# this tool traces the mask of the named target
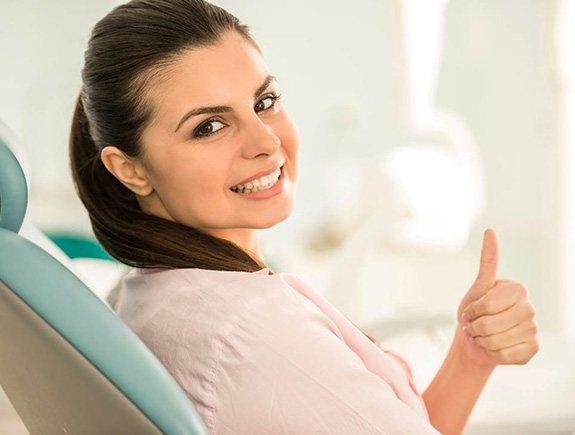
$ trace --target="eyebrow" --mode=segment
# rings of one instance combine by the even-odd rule
[[[175,134],[181,126],[183,124],[192,117],[197,116],[203,114],[213,114],[231,112],[233,109],[229,106],[210,106],[206,107],[201,107],[193,109],[188,112],[183,116],[174,132]],[[254,99],[260,96],[263,92],[269,85],[273,80],[277,81],[276,77],[272,75],[268,75],[265,79],[263,83],[257,88],[254,94]]]

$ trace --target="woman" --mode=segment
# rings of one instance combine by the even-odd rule
[[[460,304],[453,343],[442,367],[423,395],[414,387],[408,365],[397,355],[380,349],[306,283],[291,274],[273,272],[264,264],[255,230],[273,226],[287,218],[292,209],[298,173],[299,134],[280,98],[279,88],[247,26],[222,9],[201,0],[134,0],[113,10],[95,26],[85,56],[82,91],[78,99],[72,127],[70,149],[72,171],[78,194],[87,208],[95,234],[107,251],[120,261],[136,268],[124,278],[117,314],[149,346],[187,393],[213,434],[405,434],[460,433],[485,383],[497,364],[525,364],[538,350],[534,312],[523,283],[497,279],[498,241],[492,229],[485,232],[479,274]]]

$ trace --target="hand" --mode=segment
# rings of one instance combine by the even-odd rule
[[[499,257],[499,246],[497,234],[491,229],[487,229],[484,233],[479,272],[475,281],[461,302],[457,312],[458,328],[456,335],[460,339],[465,356],[474,364],[483,367],[494,367],[500,364],[526,364],[539,349],[537,334],[537,323],[535,319],[535,310],[528,298],[528,290],[525,284],[509,280],[496,280]]]

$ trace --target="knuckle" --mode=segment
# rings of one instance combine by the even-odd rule
[[[540,345],[539,340],[535,339],[533,342],[532,348],[533,350],[533,354],[537,353],[540,349]]]
[[[526,297],[528,293],[528,289],[526,285],[523,283],[516,283],[514,289],[515,287],[516,294],[521,298],[522,298]]]
[[[539,349],[539,344],[537,340],[533,340],[525,350],[519,350],[514,351],[514,355],[513,355],[508,358],[514,359],[513,363],[519,365],[523,365],[527,364],[538,351]]]
[[[536,311],[535,312],[535,307],[530,303],[528,303],[527,306],[527,311],[530,318],[531,318],[535,317]]]

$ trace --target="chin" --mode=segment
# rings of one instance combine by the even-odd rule
[[[288,209],[286,209],[283,213],[279,214],[279,213],[269,217],[269,219],[260,219],[252,225],[249,225],[253,228],[261,229],[265,229],[270,228],[284,221],[291,215],[292,209],[292,205],[290,205]]]

